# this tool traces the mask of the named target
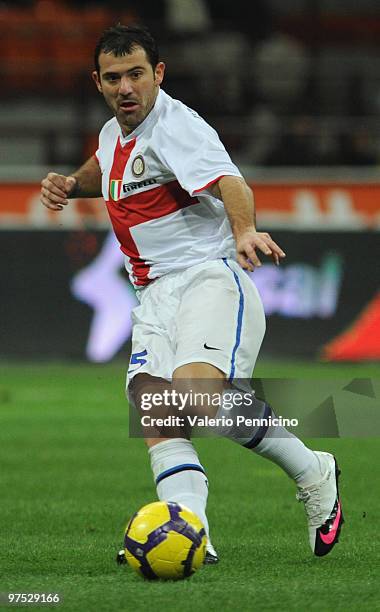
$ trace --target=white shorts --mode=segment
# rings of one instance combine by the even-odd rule
[[[265,317],[262,303],[257,290],[251,279],[234,260],[218,259],[193,266],[185,270],[168,274],[156,280],[140,293],[141,302],[132,312],[133,329],[132,352],[127,375],[127,386],[136,374],[145,373],[171,381],[173,373],[180,365],[196,362],[205,362],[213,365],[225,373],[227,379],[232,382],[236,379],[250,379],[265,332]]]

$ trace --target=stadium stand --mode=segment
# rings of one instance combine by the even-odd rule
[[[380,14],[378,3],[370,1],[344,3],[344,8],[334,0],[317,0],[313,3],[297,0],[284,4],[276,0],[255,3],[255,19],[248,17],[246,4],[240,0],[232,4],[223,0],[161,0],[154,3],[145,0],[125,2],[30,0],[0,3],[0,76],[3,83],[0,100],[6,119],[0,119],[3,136],[29,139],[29,146],[25,146],[26,157],[42,159],[47,163],[78,163],[89,151],[98,127],[107,115],[93,87],[90,76],[94,44],[101,30],[117,21],[146,23],[159,38],[162,54],[168,66],[165,88],[194,107],[215,125],[240,163],[264,165],[326,164],[377,165],[380,152]],[[40,122],[43,100],[54,102],[56,113],[47,112]],[[36,128],[25,133],[27,126]]]

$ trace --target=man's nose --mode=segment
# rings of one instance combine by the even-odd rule
[[[120,82],[120,84],[119,93],[123,95],[127,95],[131,94],[133,90],[132,85],[130,79],[126,76],[122,76]]]

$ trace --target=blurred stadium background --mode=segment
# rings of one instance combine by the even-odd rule
[[[123,270],[123,263],[101,201],[74,201],[63,214],[52,214],[39,203],[39,183],[48,170],[69,173],[96,150],[98,131],[110,114],[91,81],[93,47],[102,29],[116,22],[144,22],[159,39],[161,55],[168,65],[164,89],[200,112],[214,126],[255,191],[260,228],[270,231],[289,255],[280,270],[267,263],[254,274],[267,311],[269,331],[261,354],[267,358],[353,361],[380,359],[379,231],[380,225],[380,8],[377,0],[287,0],[255,0],[252,9],[242,0],[143,0],[107,1],[14,0],[0,3],[1,92],[0,97],[0,258],[2,284],[0,357],[10,359],[84,359],[101,363],[129,354],[130,312],[137,300]]]

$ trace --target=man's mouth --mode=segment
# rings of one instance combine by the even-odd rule
[[[124,112],[132,112],[136,111],[139,105],[138,102],[131,100],[126,100],[119,103],[119,108]]]

